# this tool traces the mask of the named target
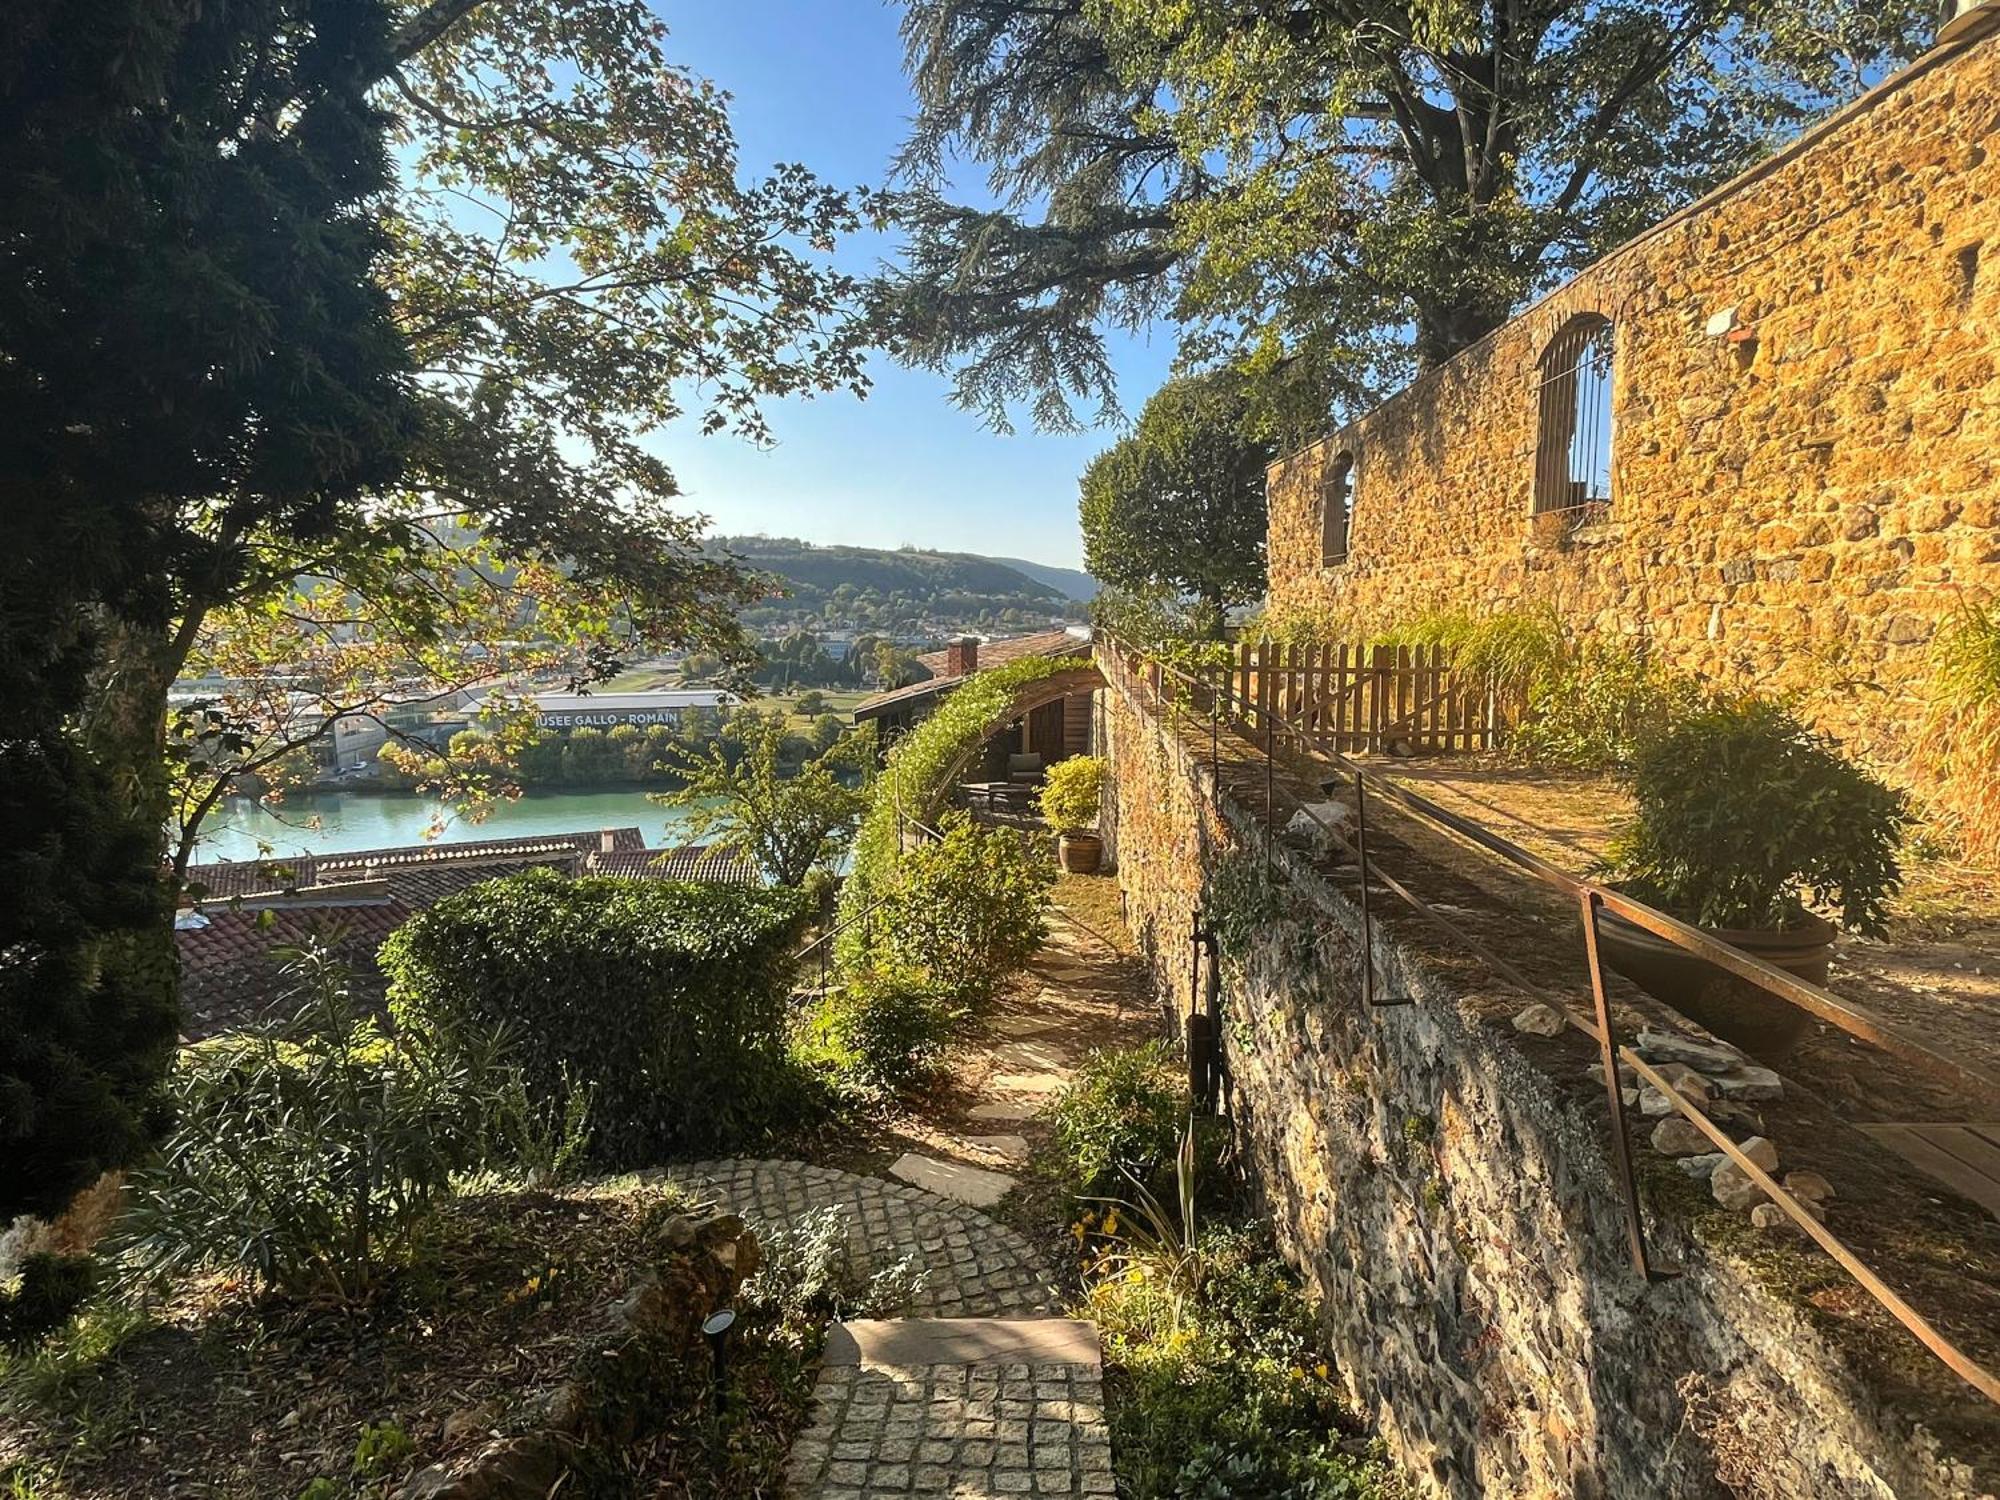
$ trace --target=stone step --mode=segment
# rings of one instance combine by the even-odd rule
[[[995,1204],[1016,1186],[1016,1179],[1005,1174],[958,1163],[944,1161],[914,1153],[906,1153],[890,1166],[890,1175],[913,1186],[974,1207],[985,1208]]]
[[[1010,1500],[1017,1496],[1110,1498],[1116,1491],[1103,1403],[1101,1358],[1096,1327],[1089,1322],[1061,1319],[861,1319],[833,1327],[814,1392],[814,1418],[791,1452],[787,1477],[794,1493],[815,1500],[911,1500],[915,1496],[976,1500]]]
[[[1056,1364],[1102,1368],[1098,1332],[1093,1322],[1069,1319],[941,1319],[901,1318],[897,1319],[858,1319],[835,1325],[829,1332],[824,1358],[826,1365],[907,1368],[933,1365]]]

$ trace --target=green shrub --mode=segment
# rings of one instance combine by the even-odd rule
[[[1046,936],[1045,916],[1055,872],[1051,859],[1026,836],[1009,828],[982,829],[962,813],[950,813],[940,822],[941,839],[924,843],[903,855],[896,885],[876,917],[877,967],[916,977],[946,1004],[970,1005],[988,996],[1000,979],[1028,961]]]
[[[1524,719],[1512,741],[1513,748],[1530,759],[1576,769],[1599,770],[1628,765],[1643,743],[1701,707],[1702,693],[1696,681],[1624,645],[1592,642],[1579,650],[1561,668],[1536,681],[1528,692]]]
[[[1194,1292],[1147,1267],[1142,1257],[1090,1286],[1088,1312],[1100,1329],[1114,1397],[1109,1416],[1120,1494],[1138,1500],[1291,1500],[1295,1497],[1371,1497],[1395,1494],[1393,1477],[1379,1455],[1341,1437],[1357,1428],[1317,1347],[1310,1305],[1265,1240],[1248,1230],[1207,1229],[1195,1249],[1204,1271]]]
[[[914,1252],[862,1274],[849,1252],[852,1210],[837,1205],[813,1210],[780,1224],[758,1225],[759,1267],[742,1285],[741,1296],[747,1308],[773,1315],[781,1325],[822,1328],[829,1321],[857,1318],[882,1318],[906,1315],[929,1279]]]
[[[95,1263],[87,1257],[71,1257],[42,1252],[28,1255],[21,1263],[19,1282],[13,1291],[0,1294],[0,1344],[18,1348],[33,1346],[65,1325],[96,1289],[97,1276]]]
[[[639,1165],[667,1153],[732,1146],[779,1116],[797,1097],[785,1041],[789,986],[805,902],[797,891],[598,878],[571,879],[540,869],[481,884],[448,898],[395,932],[380,954],[397,1023],[447,1048],[502,1028],[519,1040],[519,1062],[531,1103],[544,1108],[578,1086],[592,1090],[592,1159],[609,1166]]]
[[[843,888],[840,914],[850,924],[839,943],[842,966],[851,970],[866,966],[869,932],[881,933],[881,923],[863,924],[858,917],[895,884],[903,832],[910,822],[933,825],[939,818],[957,772],[988,735],[1004,725],[1012,703],[1023,688],[1076,665],[1067,659],[1038,657],[1020,660],[973,674],[952,691],[928,719],[896,743],[875,783],[855,841],[851,869]]]
[[[1121,1167],[1143,1182],[1151,1180],[1163,1165],[1173,1160],[1190,1113],[1184,1071],[1165,1042],[1152,1042],[1136,1048],[1093,1051],[1052,1110],[1055,1145],[1078,1191],[1103,1192],[1116,1188]]]
[[[238,1267],[289,1293],[359,1297],[409,1254],[456,1178],[490,1163],[490,1133],[508,1078],[494,1036],[467,1033],[445,1048],[413,1035],[392,1033],[374,1016],[356,1019],[344,969],[325,950],[312,946],[288,966],[306,1001],[290,1022],[220,1037],[186,1050],[169,1082],[178,1122],[155,1163],[130,1178],[130,1207],[118,1228],[123,1251],[141,1276],[172,1276],[207,1267]]]
[[[925,983],[914,976],[874,971],[864,973],[821,997],[805,1020],[799,1052],[806,1063],[828,1069],[840,1080],[873,1088],[897,1089],[917,1080],[936,1066],[962,1012],[937,998]]]
[[[1094,756],[1075,756],[1057,763],[1050,768],[1039,794],[1040,809],[1049,826],[1059,832],[1079,832],[1091,830],[1097,821],[1106,769],[1105,759]]]
[[[1630,891],[1689,921],[1721,928],[1784,927],[1797,923],[1808,903],[1838,905],[1841,925],[1863,934],[1882,932],[1888,899],[1901,884],[1897,848],[1908,814],[1903,796],[1843,757],[1829,740],[1807,728],[1789,709],[1766,699],[1718,701],[1651,738],[1638,753],[1629,776],[1638,810],[1612,851],[1613,869]]]
[[[1924,689],[1925,708],[1913,745],[1913,767],[1920,785],[1928,789],[1932,809],[1968,857],[1987,861],[2000,854],[2000,613],[1968,604],[1940,623],[1931,643],[1931,671]]]

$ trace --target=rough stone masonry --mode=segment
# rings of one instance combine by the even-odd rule
[[[1817,719],[1867,757],[1893,766],[1934,624],[1962,599],[1992,598],[2000,574],[2000,35],[1938,48],[1760,166],[1604,258],[1525,313],[1343,430],[1274,464],[1269,474],[1271,610],[1276,623],[1316,617],[1366,632],[1450,606],[1478,613],[1547,602],[1579,630],[1648,640],[1665,659],[1725,680],[1804,692]],[[1532,514],[1540,411],[1537,370],[1552,338],[1586,313],[1613,323],[1611,494],[1608,512],[1580,528]],[[1352,461],[1352,516],[1344,561],[1323,554],[1321,507],[1343,457]]]

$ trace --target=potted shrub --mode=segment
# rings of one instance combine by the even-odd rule
[[[1096,756],[1076,756],[1050,766],[1039,794],[1042,817],[1058,832],[1058,853],[1062,868],[1070,873],[1089,874],[1099,869],[1103,844],[1094,829],[1098,816],[1106,762]]]
[[[1636,799],[1636,816],[1614,845],[1609,870],[1617,888],[1815,985],[1825,983],[1836,927],[1812,908],[1831,910],[1844,930],[1876,936],[1884,929],[1886,902],[1901,883],[1897,846],[1908,815],[1903,796],[1848,760],[1780,703],[1749,697],[1713,701],[1674,721],[1642,744],[1625,776]],[[1812,1018],[1805,1011],[1605,911],[1599,938],[1606,960],[1640,986],[1727,1040],[1762,1058],[1781,1058],[1803,1035]]]

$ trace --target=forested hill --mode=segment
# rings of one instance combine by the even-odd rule
[[[930,626],[965,627],[1042,624],[1055,619],[1081,618],[1080,606],[1064,590],[1031,577],[1013,565],[976,555],[909,549],[888,550],[849,546],[820,546],[788,538],[720,537],[711,540],[711,551],[730,554],[749,567],[784,578],[791,596],[742,611],[746,623],[762,628],[793,624],[813,627],[915,630]]]

